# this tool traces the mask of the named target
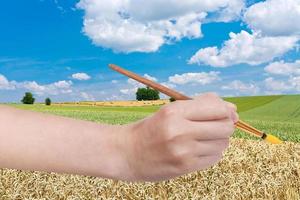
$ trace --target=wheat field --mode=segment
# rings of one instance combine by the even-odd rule
[[[196,172],[167,181],[156,183],[130,183],[92,177],[62,174],[37,172],[30,172],[6,169],[1,169],[0,186],[0,195],[2,200],[20,199],[52,199],[62,200],[123,199],[226,199],[284,199],[295,200],[300,199],[300,161],[300,143],[287,142],[281,145],[270,145],[260,141],[255,141],[239,139],[232,139],[230,146],[221,162],[215,166],[203,171]]]

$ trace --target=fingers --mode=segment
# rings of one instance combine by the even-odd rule
[[[237,111],[237,106],[234,104],[230,102],[225,101],[225,102],[229,108],[230,108],[235,111]]]
[[[230,102],[226,102],[225,100],[225,102],[230,110],[231,110],[231,117],[235,124],[236,123],[237,123],[239,119],[239,117],[237,113],[237,106],[234,104]]]
[[[226,103],[219,97],[216,94],[210,93],[199,96],[192,100],[178,101],[169,106],[169,109],[173,109],[175,113],[179,113],[183,115],[183,117],[189,120],[196,121],[201,121],[218,120],[228,118],[232,117],[231,116],[231,111],[232,110],[228,109],[228,104]]]
[[[229,145],[229,139],[222,139],[218,140],[212,140],[197,142],[196,140],[193,145],[191,143],[190,147],[192,150],[192,154],[183,164],[183,168],[185,172],[189,172],[194,171],[201,169],[205,169],[217,163],[221,160],[223,153],[223,151],[227,149]]]
[[[232,120],[228,119],[224,119],[226,120],[210,121],[196,121],[198,122],[186,120],[181,123],[180,127],[185,127],[184,134],[188,134],[193,138],[196,140],[209,140],[222,139],[226,139],[230,137],[233,133],[235,129],[235,126]],[[180,129],[179,127],[178,130]]]
[[[193,168],[195,168],[190,171],[195,171],[201,169],[205,169],[211,166],[216,164],[222,159],[222,155],[220,153],[219,155],[203,156],[199,157],[194,159],[194,163],[195,163],[193,167]]]
[[[199,170],[202,170],[207,168],[218,163],[221,159],[222,158],[222,154],[218,154],[220,155],[211,155],[196,157],[194,157],[190,159],[182,165],[182,172],[187,173]]]
[[[194,155],[199,157],[200,156],[209,156],[218,155],[222,155],[222,152],[228,148],[229,144],[229,138],[225,139],[207,140],[198,141],[194,141],[193,152]]]

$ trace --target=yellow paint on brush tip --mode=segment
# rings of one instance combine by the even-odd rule
[[[280,139],[270,134],[269,133],[265,139],[267,142],[274,144],[281,144],[282,142]]]

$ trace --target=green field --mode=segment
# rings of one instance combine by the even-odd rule
[[[238,107],[238,111],[242,120],[247,122],[260,129],[278,136],[282,139],[296,142],[300,142],[300,95],[292,95],[288,96],[268,96],[246,97],[226,98],[226,100],[235,103]],[[132,122],[143,118],[151,114],[159,109],[159,106],[129,107],[111,107],[89,106],[46,106],[38,104],[36,105],[24,105],[16,104],[15,107],[49,113],[80,119],[103,123],[116,124],[123,124]],[[234,134],[235,137],[246,138],[255,138],[238,130]]]

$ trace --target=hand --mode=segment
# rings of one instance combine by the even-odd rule
[[[205,169],[219,162],[222,157],[222,152],[229,146],[229,138],[234,131],[236,122],[238,121],[238,116],[236,112],[236,107],[232,104],[224,101],[215,94],[209,93],[199,96],[192,100],[178,101],[169,104],[163,107],[155,114],[143,120],[133,124],[130,124],[125,127],[126,131],[126,147],[123,153],[127,158],[128,168],[126,180],[133,181],[156,181],[165,180],[198,170]]]
[[[0,150],[1,154],[0,167],[7,168],[87,175],[131,181],[154,181],[165,180],[197,170],[204,169],[218,162],[222,158],[222,153],[228,145],[228,139],[234,130],[234,124],[238,119],[235,106],[224,101],[214,94],[207,94],[198,97],[193,100],[177,101],[169,104],[153,115],[145,119],[132,124],[118,126],[114,125],[107,125],[46,114],[17,109],[7,106],[0,106]]]

